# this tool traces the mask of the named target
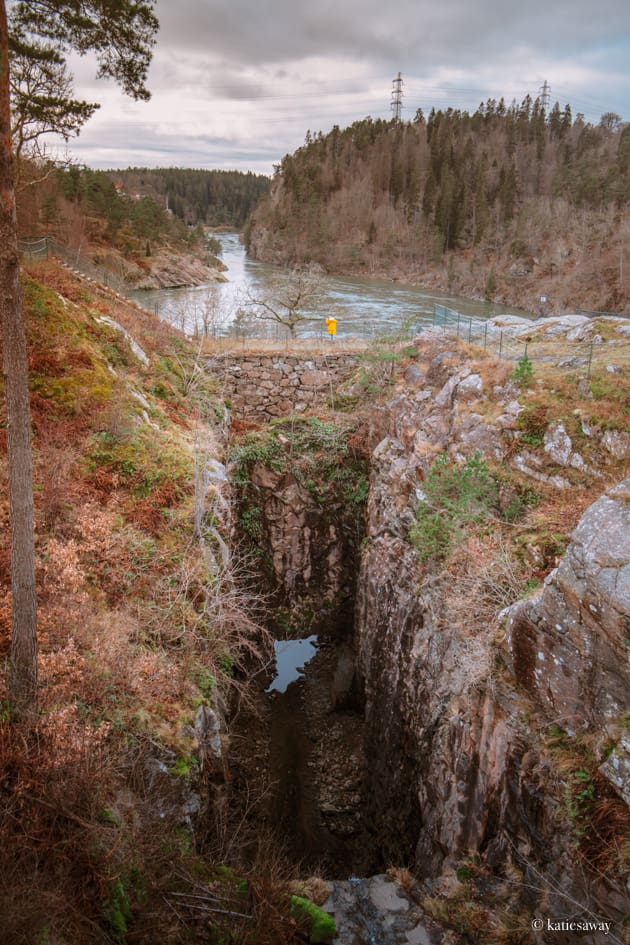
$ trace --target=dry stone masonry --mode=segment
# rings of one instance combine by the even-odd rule
[[[316,355],[309,358],[302,355],[252,354],[248,353],[217,356],[208,364],[208,369],[220,378],[224,393],[231,403],[236,415],[245,419],[262,421],[289,415],[294,412],[301,413],[316,405],[324,405],[340,383],[347,379],[357,367],[357,354],[344,353]]]

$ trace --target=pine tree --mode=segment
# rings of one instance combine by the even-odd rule
[[[562,122],[562,115],[559,103],[556,101],[549,114],[548,121],[550,133],[552,138],[556,138],[560,137],[563,129]]]
[[[75,99],[72,94],[72,78],[60,53],[48,44],[29,42],[21,31],[10,31],[9,39],[10,47],[11,131],[18,172],[22,154],[30,147],[36,150],[42,137],[48,134],[58,134],[67,140],[78,134],[82,126],[98,108],[98,104]]]
[[[35,571],[32,461],[27,352],[21,300],[15,193],[15,166],[11,140],[11,110],[8,20],[5,0],[0,0],[0,311],[2,322],[3,361],[7,419],[7,446],[11,529],[12,635],[9,665],[9,694],[15,714],[30,718],[35,715],[37,704],[37,613]],[[12,30],[21,40],[23,54],[27,54],[29,46],[36,52],[42,43],[58,52],[58,65],[64,65],[64,53],[72,49],[82,54],[93,51],[99,63],[98,76],[111,76],[134,98],[147,99],[149,95],[145,81],[158,22],[153,13],[153,0],[85,0],[79,4],[74,0],[31,0],[15,4],[12,10]]]

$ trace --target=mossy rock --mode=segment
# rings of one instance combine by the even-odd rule
[[[293,895],[291,899],[291,914],[296,921],[307,930],[310,942],[314,945],[318,943],[328,943],[333,939],[337,932],[334,918],[311,901],[305,898]]]

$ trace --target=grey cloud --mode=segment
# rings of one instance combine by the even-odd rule
[[[182,137],[174,130],[162,130],[158,135],[150,124],[139,123],[132,126],[118,124],[117,120],[111,119],[90,132],[88,125],[80,138],[73,143],[72,151],[78,160],[95,168],[105,168],[135,166],[181,166],[214,168],[218,167],[248,169],[261,173],[269,173],[272,164],[278,160],[277,142],[261,134],[251,146],[231,136],[207,134],[202,129],[198,135]]]
[[[192,50],[185,58],[169,50],[156,56],[151,75],[150,85],[154,94],[159,90],[177,88],[182,94],[197,97],[204,95],[218,99],[239,100],[256,100],[271,92],[272,88],[265,70],[258,69],[256,75],[252,76],[247,68],[237,63],[218,59]]]
[[[434,1],[401,0],[394,6],[373,0],[310,0],[309,5],[299,6],[292,0],[269,0],[264,5],[255,0],[182,0],[175,4],[160,0],[157,11],[163,25],[159,43],[215,52],[233,60],[250,64],[283,63],[315,55],[344,55],[356,59],[370,58],[380,62],[400,62],[404,68],[421,58],[434,66],[442,58],[470,63],[482,55],[497,55],[516,42],[537,49],[580,49],[610,40],[630,30],[630,5],[624,0],[601,0],[594,20],[591,0],[551,4],[546,0],[532,0],[527,4],[514,0],[498,5],[495,0],[447,0],[439,5]]]
[[[249,170],[255,173],[269,174],[271,165],[277,159],[277,155],[268,149],[235,149],[230,145],[222,145],[211,142],[206,150],[179,146],[168,148],[137,147],[121,161],[119,152],[97,147],[86,148],[79,159],[94,169],[108,169],[132,166],[155,167],[176,166],[209,169]]]
[[[93,81],[94,70],[83,60],[76,61],[79,92],[104,104],[72,149],[89,163],[175,163],[196,166],[234,166],[269,171],[272,165],[303,142],[306,129],[327,131],[335,122],[342,125],[367,116],[388,117],[391,79],[400,69],[405,79],[404,117],[411,118],[417,108],[446,107],[473,108],[489,96],[521,100],[525,93],[535,94],[545,78],[551,81],[552,95],[596,122],[603,111],[613,110],[630,119],[630,79],[626,68],[630,53],[630,4],[625,0],[600,0],[594,22],[590,0],[530,0],[528,5],[519,0],[400,0],[394,5],[377,0],[311,0],[300,8],[291,0],[199,0],[158,0],[157,11],[162,23],[149,80],[154,100],[147,106],[129,102],[113,90]]]

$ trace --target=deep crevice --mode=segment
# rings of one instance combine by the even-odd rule
[[[285,692],[266,692],[273,675],[273,666],[253,680],[254,705],[241,708],[231,727],[231,766],[234,776],[233,798],[237,804],[248,797],[250,821],[271,829],[290,861],[305,871],[321,870],[329,877],[346,878],[353,874],[368,875],[384,867],[379,843],[367,822],[363,697],[357,681],[353,648],[354,604],[366,510],[348,485],[347,470],[354,476],[367,475],[365,460],[358,468],[356,454],[344,457],[331,469],[329,454],[309,459],[307,483],[298,469],[273,469],[256,457],[273,455],[273,465],[278,465],[277,452],[270,451],[267,431],[261,431],[262,449],[249,442],[252,461],[245,472],[239,468],[236,501],[237,539],[254,539],[261,589],[271,594],[274,606],[267,624],[276,639],[317,635],[317,651],[300,678],[290,684]],[[330,481],[321,486],[316,463],[321,462]],[[329,490],[324,501],[314,491],[312,482]],[[292,467],[300,461],[292,454]],[[255,537],[251,533],[252,521],[256,527]]]

